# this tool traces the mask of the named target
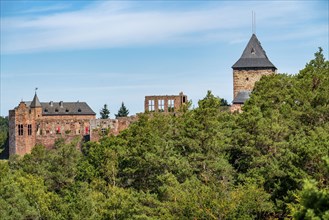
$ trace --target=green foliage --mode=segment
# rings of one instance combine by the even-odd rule
[[[225,99],[221,99],[221,104],[219,105],[224,106],[230,106],[227,100]]]
[[[298,203],[296,204],[293,203],[289,204],[292,214],[295,219],[329,219],[329,186],[321,184],[315,180],[311,180],[305,179],[304,182],[303,189],[297,192],[295,196]],[[329,157],[327,156],[322,158],[325,164],[323,164],[324,170],[328,176],[329,174]]]
[[[104,104],[104,106],[100,111],[101,119],[108,119],[109,118],[110,112],[107,106],[107,104]]]
[[[98,142],[86,142],[79,151],[76,142],[67,145],[60,138],[51,150],[39,145],[34,147],[31,153],[22,157],[14,156],[8,161],[0,162],[0,208],[1,218],[8,219],[283,219],[287,218],[304,219],[328,219],[329,145],[329,84],[328,63],[323,56],[321,49],[298,75],[279,74],[263,77],[256,85],[241,114],[232,114],[223,109],[223,100],[215,96],[209,90],[203,99],[198,102],[198,107],[190,111],[188,104],[175,114],[140,114],[138,120],[118,136],[105,136]]]
[[[0,116],[0,154],[3,149],[4,149],[9,137],[8,135],[9,125],[8,117],[4,117]]]
[[[127,117],[129,115],[129,111],[124,104],[124,102],[122,102],[122,104],[119,110],[118,111],[117,115],[116,113],[115,116],[116,118],[123,117]]]

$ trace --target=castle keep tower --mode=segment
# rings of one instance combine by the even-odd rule
[[[42,114],[42,107],[40,102],[36,94],[35,95],[32,102],[26,103],[22,101],[16,109],[9,111],[9,154],[18,154],[22,155],[31,151],[32,147],[36,144],[36,133],[32,131],[36,128],[36,122]]]
[[[233,96],[234,98],[232,107],[239,107],[232,110],[239,110],[244,103],[249,97],[250,94],[253,89],[256,82],[260,80],[263,75],[268,75],[276,73],[277,68],[271,63],[261,45],[255,34],[253,34],[242,54],[239,60],[232,66],[233,72],[233,84],[234,92]]]

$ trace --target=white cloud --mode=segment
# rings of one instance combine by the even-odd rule
[[[217,4],[207,7],[184,10],[182,8],[172,11],[162,9],[134,10],[135,4],[128,2],[97,2],[87,8],[75,11],[44,15],[11,17],[1,19],[1,30],[2,34],[1,53],[16,53],[55,50],[63,50],[97,48],[107,48],[133,45],[134,46],[173,42],[185,43],[194,42],[203,42],[223,40],[229,42],[241,42],[244,37],[238,34],[239,30],[250,27],[251,10],[256,11],[261,24],[274,28],[283,27],[294,23],[309,20],[310,13],[306,14],[301,12],[311,10],[308,4],[301,4],[297,2],[258,2],[227,4]],[[300,32],[305,32],[305,25],[303,30],[296,30],[296,35]],[[271,13],[263,13],[269,9],[271,9]],[[30,11],[36,10],[32,8]]]
[[[40,7],[33,7],[26,10],[23,10],[18,13],[25,14],[34,13],[38,13],[51,12],[58,11],[66,9],[67,9],[71,6],[68,4],[55,4],[57,5],[53,5],[45,7],[46,6]]]

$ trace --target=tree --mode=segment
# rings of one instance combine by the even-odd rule
[[[107,106],[107,104],[104,104],[104,106],[100,111],[101,119],[108,119],[109,117],[110,112]]]
[[[1,153],[3,149],[4,150],[8,137],[8,132],[9,122],[8,117],[4,117],[0,116],[0,153]]]
[[[227,100],[225,99],[221,99],[220,104],[220,106],[230,106]]]
[[[124,104],[124,102],[122,102],[122,104],[119,110],[118,109],[118,114],[115,114],[116,118],[121,117],[127,117],[129,113],[129,111]]]
[[[295,219],[329,219],[329,189],[319,189],[316,184],[318,183],[314,180],[305,180],[303,188],[297,195],[297,199],[299,203],[293,209],[293,215]]]

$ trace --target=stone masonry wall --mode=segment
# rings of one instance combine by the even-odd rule
[[[263,75],[267,75],[274,74],[276,70],[272,69],[236,69],[234,70],[233,71],[233,76],[234,98],[235,98],[238,92],[242,90],[245,90],[252,91],[254,87],[256,82],[260,80]]]
[[[188,102],[187,97],[186,95],[185,95],[181,92],[178,96],[176,95],[155,96],[145,96],[145,101],[144,106],[145,112],[176,112],[182,105],[183,104]]]
[[[15,125],[16,127],[15,118],[15,110],[10,110],[9,113],[9,155],[15,154],[16,150],[16,132]]]
[[[41,117],[41,113],[42,109],[40,108],[36,108],[32,109],[28,108],[24,102],[21,102],[17,108],[9,112],[9,155],[14,154],[23,155],[31,152],[31,150],[35,144],[36,133],[35,132],[36,126],[35,122],[36,118]],[[23,126],[20,132],[19,130],[19,126]]]
[[[91,130],[90,139],[92,141],[99,141],[100,138],[104,136],[113,135],[117,135],[122,131],[128,128],[130,124],[138,120],[138,116],[132,116],[128,117],[122,117],[115,119],[94,119],[90,121]]]
[[[78,137],[82,140],[84,136],[90,134],[90,120],[95,119],[95,115],[53,115],[49,116],[45,116],[37,120],[36,123],[37,128],[36,133],[36,144],[41,144],[49,148],[53,147],[56,139],[61,138],[68,142],[72,140],[77,137]]]
[[[242,106],[244,105],[240,104],[232,104],[230,107],[230,111],[231,113],[236,112],[242,112]]]

